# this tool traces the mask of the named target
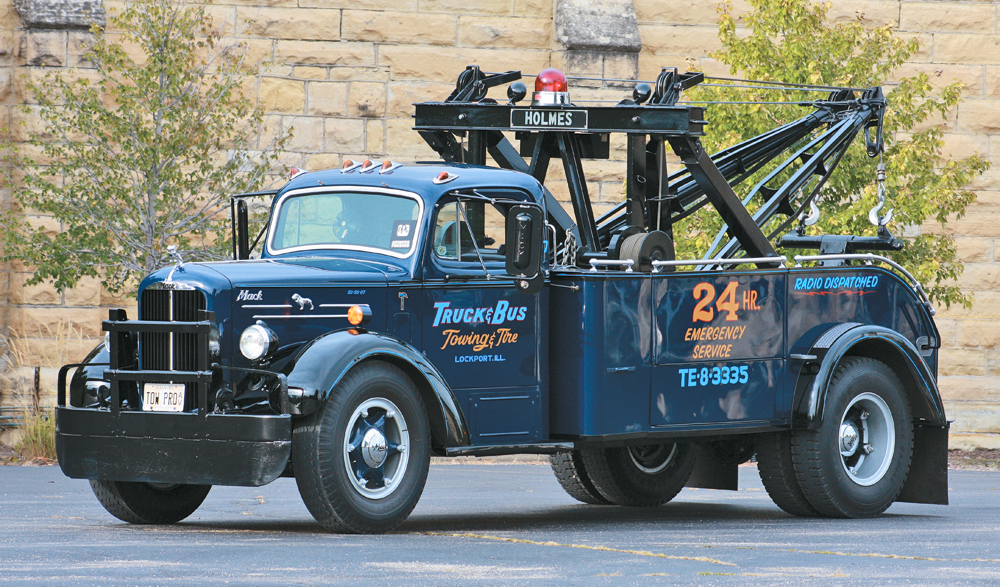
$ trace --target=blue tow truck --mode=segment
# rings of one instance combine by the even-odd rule
[[[324,527],[341,532],[385,532],[404,522],[422,494],[431,457],[548,454],[557,479],[570,495],[587,504],[654,506],[669,502],[684,486],[736,490],[738,465],[756,456],[763,485],[778,506],[795,516],[875,517],[896,501],[946,504],[948,423],[936,384],[939,338],[928,297],[907,270],[877,252],[901,248],[874,209],[877,236],[809,235],[806,228],[818,218],[817,197],[853,139],[863,134],[869,156],[879,156],[885,99],[880,88],[796,87],[823,93],[800,119],[711,156],[701,146],[706,107],[678,103],[681,92],[706,78],[665,68],[654,83],[638,83],[629,97],[614,105],[580,106],[570,102],[566,76],[554,69],[538,73],[530,103],[520,72],[488,73],[470,65],[445,101],[416,104],[415,128],[444,161],[428,165],[346,161],[341,169],[299,173],[279,190],[232,197],[233,261],[176,264],[148,275],[139,286],[137,320],[116,309],[103,324],[107,339],[82,362],[61,369],[56,415],[59,464],[69,477],[89,480],[99,501],[113,515],[130,523],[172,524],[194,513],[213,485],[258,486],[293,476],[308,509]],[[584,179],[583,160],[609,158],[611,133],[627,136],[625,199],[606,215],[595,217]],[[703,259],[676,259],[672,225],[708,205],[726,224]],[[573,209],[566,212],[544,184],[551,160],[562,161]],[[271,198],[267,224],[251,243],[248,199]],[[668,148],[678,155],[685,168],[667,173]],[[814,255],[781,256],[777,247],[816,250]],[[509,83],[504,101],[487,97],[490,88]],[[754,179],[741,200],[732,186]]]

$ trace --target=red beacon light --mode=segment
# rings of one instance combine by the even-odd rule
[[[535,90],[532,96],[532,106],[568,105],[570,103],[568,89],[567,77],[558,69],[551,68],[541,71],[536,78],[535,85]]]

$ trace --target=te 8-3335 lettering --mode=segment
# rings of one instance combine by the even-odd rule
[[[680,387],[695,387],[712,386],[747,383],[749,379],[749,365],[740,366],[724,366],[693,368],[679,368]]]

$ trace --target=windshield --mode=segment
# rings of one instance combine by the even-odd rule
[[[349,191],[298,193],[281,198],[268,242],[270,252],[275,254],[313,249],[345,249],[366,250],[383,253],[402,258],[408,256],[415,247],[422,205],[416,197],[358,190]]]

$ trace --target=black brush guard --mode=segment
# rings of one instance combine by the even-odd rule
[[[209,414],[208,403],[213,370],[227,368],[210,364],[209,343],[212,320],[192,322],[128,321],[121,310],[112,310],[110,319],[103,322],[103,330],[110,332],[110,362],[104,376],[110,385],[110,405],[100,409],[68,406],[65,381],[69,370],[87,365],[74,363],[61,368],[58,379],[58,405],[56,409],[56,445],[59,463],[64,473],[70,478],[179,484],[258,486],[270,483],[285,471],[291,452],[291,418],[286,409],[279,415]],[[196,335],[198,352],[195,371],[128,370],[123,368],[121,346],[128,333],[167,333]],[[197,412],[148,412],[132,409],[121,409],[121,382],[132,382],[141,390],[143,383],[184,383],[196,390]],[[287,408],[287,384],[282,375],[259,370],[238,369],[277,378],[281,383],[282,407]]]

